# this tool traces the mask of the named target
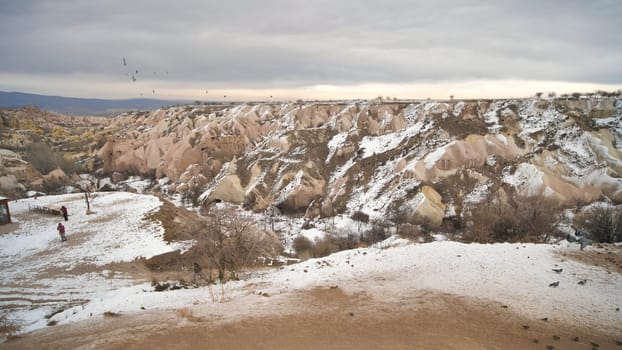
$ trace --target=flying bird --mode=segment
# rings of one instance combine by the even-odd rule
[[[551,284],[550,282],[549,287],[553,287],[554,288],[558,286],[559,285],[559,281],[557,281],[552,283]]]
[[[123,57],[123,66],[127,66],[125,57]]]
[[[133,75],[132,77],[132,81],[135,82],[136,80],[136,79]]]
[[[138,69],[135,70],[136,74],[138,74],[139,73]]]
[[[155,94],[155,90],[152,90],[152,93]]]

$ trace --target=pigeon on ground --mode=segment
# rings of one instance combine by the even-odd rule
[[[550,283],[549,286],[550,287],[557,287],[559,285],[559,281],[555,281],[557,282]]]
[[[553,269],[551,270],[557,273],[560,273],[564,270],[561,268],[557,269]]]
[[[585,285],[587,281],[586,280],[582,280],[577,283],[580,285]]]
[[[578,242],[580,245],[580,250],[583,250],[584,248],[592,243],[591,239],[589,238],[589,234],[586,230],[572,226],[573,230],[575,231],[574,236],[570,235],[567,235],[567,239],[570,243],[574,242]]]

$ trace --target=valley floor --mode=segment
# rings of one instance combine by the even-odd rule
[[[429,293],[415,293],[397,302],[387,302],[363,293],[348,294],[339,288],[326,287],[299,293],[284,298],[257,296],[263,301],[254,305],[253,316],[238,315],[234,317],[214,314],[195,316],[191,308],[168,312],[159,311],[105,318],[95,321],[51,327],[11,339],[0,345],[0,349],[218,349],[456,349],[622,349],[616,334],[606,333],[580,325],[569,325],[553,320],[528,319],[497,302],[474,300],[449,294]]]
[[[184,248],[189,242],[171,246],[162,242],[162,231],[156,222],[143,222],[144,214],[158,208],[158,200],[151,196],[117,193],[101,193],[92,203],[95,214],[85,215],[84,201],[77,195],[39,197],[39,205],[64,204],[70,207],[68,242],[61,243],[53,229],[59,220],[30,212],[27,207],[33,200],[12,202],[18,229],[0,236],[0,312],[13,320],[20,320],[23,328],[0,344],[0,349],[144,349],[416,349],[622,349],[622,245],[589,246],[581,252],[576,244],[469,244],[447,241],[417,244],[393,237],[372,247],[339,252],[323,258],[307,260],[297,264],[254,271],[244,275],[242,280],[198,288],[155,291],[150,279],[161,281],[190,280],[193,274],[186,270],[153,274],[136,258]]]

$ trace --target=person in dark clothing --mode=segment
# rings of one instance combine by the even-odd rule
[[[63,242],[67,241],[67,239],[65,233],[65,229],[64,225],[61,224],[63,223],[59,223],[57,227],[57,229],[61,238],[62,243]]]
[[[61,208],[61,211],[65,221],[68,221],[68,212],[67,208],[63,205]]]
[[[197,278],[201,278],[209,283],[210,281],[204,273],[203,274],[202,267],[196,262],[194,262],[193,265],[193,272],[194,272],[192,280],[193,284],[197,279]]]

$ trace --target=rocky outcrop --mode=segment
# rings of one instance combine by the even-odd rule
[[[114,134],[98,152],[107,173],[122,172],[170,178],[170,188],[180,193],[202,191],[200,199],[206,203],[220,200],[240,204],[257,211],[278,207],[281,211],[304,213],[308,218],[346,213],[362,212],[374,219],[386,219],[405,206],[412,208],[412,217],[439,226],[450,205],[460,210],[475,198],[485,196],[482,192],[548,196],[567,203],[579,201],[588,202],[605,196],[616,203],[622,203],[622,128],[622,103],[616,98],[593,97],[589,99],[546,99],[455,101],[444,102],[424,101],[358,101],[343,103],[246,104],[216,109],[200,106],[175,107],[148,113],[136,113],[115,118],[107,130]]]

